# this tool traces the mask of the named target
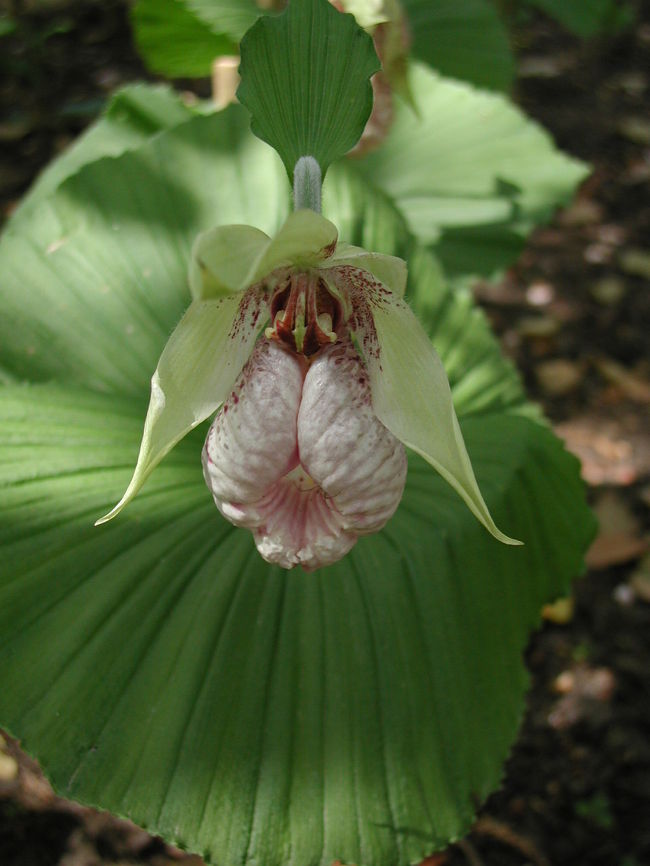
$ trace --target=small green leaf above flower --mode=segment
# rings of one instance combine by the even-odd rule
[[[242,80],[237,97],[251,112],[253,133],[276,149],[283,161],[288,175],[292,180],[294,167],[300,157],[313,156],[319,163],[323,176],[331,163],[349,151],[358,142],[372,107],[372,90],[369,79],[380,67],[371,38],[356,22],[352,15],[339,13],[327,0],[300,0],[290,3],[286,12],[276,17],[261,17],[242,39],[240,72]]]

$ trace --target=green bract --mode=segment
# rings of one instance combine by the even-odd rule
[[[253,132],[277,150],[291,179],[296,162],[304,155],[317,159],[324,177],[330,164],[354,147],[361,135],[371,110],[373,101],[370,77],[380,68],[371,37],[360,28],[352,15],[340,13],[324,0],[301,0],[291,4],[282,16],[260,18],[242,40],[240,73],[242,81],[237,93],[239,100],[251,111]]]

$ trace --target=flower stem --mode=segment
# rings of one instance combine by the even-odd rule
[[[322,179],[320,166],[312,156],[303,156],[297,162],[294,169],[294,183],[293,188],[295,209],[311,209],[317,213],[321,213],[321,189]]]

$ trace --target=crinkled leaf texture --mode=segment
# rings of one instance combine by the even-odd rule
[[[494,789],[521,717],[527,680],[521,654],[543,603],[565,593],[593,531],[576,464],[545,426],[529,418],[521,387],[467,293],[450,292],[432,255],[414,240],[392,203],[348,165],[331,171],[325,211],[347,241],[409,260],[408,300],[422,318],[448,370],[463,431],[482,490],[495,519],[526,546],[509,548],[493,541],[445,481],[411,453],[405,498],[383,532],[361,540],[346,559],[313,575],[275,570],[257,556],[249,533],[234,529],[220,517],[200,476],[201,429],[189,434],[156,469],[126,513],[99,530],[91,524],[125,490],[137,455],[151,376],[161,349],[191,298],[185,275],[192,242],[198,232],[216,223],[249,223],[273,235],[288,211],[284,170],[271,150],[251,136],[241,107],[217,115],[195,117],[115,156],[92,160],[21,216],[0,243],[3,290],[0,299],[0,362],[10,376],[44,383],[0,387],[0,641],[2,649],[0,720],[39,759],[60,793],[120,813],[217,863],[324,865],[336,859],[368,866],[407,866],[465,832],[478,802]]]

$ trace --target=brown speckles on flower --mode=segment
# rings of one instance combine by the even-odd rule
[[[321,256],[324,260],[332,256],[336,249],[338,239],[336,239],[331,243],[324,247],[321,252]]]
[[[252,332],[260,330],[269,313],[268,298],[267,294],[262,286],[253,285],[242,294],[238,309],[229,332],[229,338],[234,340],[239,339]]]
[[[348,321],[348,327],[355,334],[365,359],[379,360],[381,352],[373,319],[373,308],[387,308],[393,293],[367,270],[348,265],[340,265],[327,270],[327,277],[341,294],[351,311]]]
[[[349,265],[339,265],[329,270],[337,287],[346,292],[349,296],[353,307],[360,296],[368,303],[374,306],[385,306],[392,293],[386,286],[377,279],[367,270]]]

